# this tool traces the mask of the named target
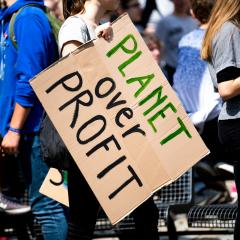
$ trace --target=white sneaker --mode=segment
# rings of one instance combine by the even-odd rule
[[[27,213],[31,211],[31,207],[26,205],[21,204],[14,200],[9,197],[6,196],[1,193],[0,194],[0,211],[3,212],[14,215]]]

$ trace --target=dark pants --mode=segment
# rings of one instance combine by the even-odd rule
[[[168,81],[171,86],[173,85],[173,77],[176,70],[176,68],[172,67],[171,66],[166,64],[164,68],[165,72],[166,72],[166,76]]]
[[[222,143],[226,146],[229,156],[229,160],[233,163],[234,169],[235,182],[236,184],[238,196],[239,196],[240,190],[240,119],[234,119],[230,120],[225,120],[219,121],[219,138]],[[234,238],[235,240],[239,240],[240,238],[240,208],[238,208],[238,212],[234,231]],[[240,200],[238,197],[238,206],[240,206]]]
[[[204,142],[210,151],[210,154],[206,156],[203,160],[204,161],[213,167],[216,164],[220,162],[224,162],[229,161],[228,156],[226,156],[226,152],[225,147],[220,141],[219,137],[218,136],[218,120],[219,119],[215,118],[205,123],[203,132],[202,132],[201,136]]]
[[[68,183],[69,203],[70,209],[68,236],[68,240],[88,240],[92,239],[95,226],[96,220],[100,207],[98,202],[85,179],[76,165],[72,159],[69,165]],[[136,232],[136,239],[143,240],[158,240],[158,232],[157,228],[158,220],[158,210],[153,201],[152,198],[150,198],[132,213],[135,222]]]

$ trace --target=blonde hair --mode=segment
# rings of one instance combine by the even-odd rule
[[[202,59],[209,61],[211,61],[212,55],[212,42],[215,36],[225,22],[230,21],[232,22],[239,27],[240,27],[240,0],[217,0],[216,3],[215,7],[214,7],[209,21],[209,25],[204,38],[203,43],[201,54]]]

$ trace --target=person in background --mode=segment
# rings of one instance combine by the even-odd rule
[[[223,100],[223,104],[221,110],[218,120],[218,124],[219,138],[221,142],[228,150],[228,159],[233,162],[236,187],[237,187],[238,196],[240,192],[240,160],[239,156],[240,154],[240,50],[239,46],[240,40],[240,4],[239,0],[216,0],[216,4],[214,8],[210,19],[208,28],[204,38],[201,55],[204,60],[208,61],[209,70],[214,84]],[[237,240],[240,238],[240,208],[238,208],[237,218],[235,224],[234,235],[234,239]],[[240,200],[238,197],[238,205]]]
[[[117,0],[87,0],[79,2],[79,0],[63,0],[63,6],[65,21],[63,24],[59,34],[59,47],[61,55],[65,56],[87,41],[95,38],[98,36],[103,37],[107,40],[112,37],[110,24],[106,25],[99,25],[101,19],[104,15],[106,11],[114,10],[118,7],[119,1]],[[73,159],[69,159],[68,180],[69,208],[69,217],[68,240],[87,239],[92,239],[96,221],[100,206],[95,196],[78,167]],[[158,240],[158,209],[154,203],[152,197],[137,208],[132,214],[135,221],[136,237],[131,239]],[[81,29],[81,31],[76,30]]]
[[[3,10],[6,6],[6,4],[5,0],[0,0],[0,15],[2,11],[2,8]]]
[[[202,44],[212,9],[215,4],[215,0],[191,0],[191,15],[200,22],[200,26],[182,38],[179,44],[179,50],[177,67],[173,81],[173,87],[181,101],[190,118],[200,134],[205,143],[210,150],[210,154],[197,164],[194,169],[198,176],[195,182],[196,198],[196,202],[203,201],[207,203],[213,203],[210,201],[225,201],[229,200],[229,195],[224,182],[215,180],[215,187],[212,182],[213,178],[216,177],[216,165],[221,161],[226,161],[224,148],[218,138],[218,130],[217,123],[222,103],[219,93],[215,91],[207,65],[207,63],[201,59],[200,54]]]
[[[207,129],[206,134],[208,139],[212,137],[217,140],[217,119],[220,112],[222,102],[219,94],[215,91],[207,65],[207,63],[201,59],[200,54],[202,43],[208,24],[211,11],[215,3],[215,0],[191,0],[191,10],[192,16],[200,22],[200,26],[196,29],[186,35],[180,40],[177,66],[173,81],[173,87],[195,127],[196,127],[200,134],[205,135],[204,130]],[[209,124],[212,127],[208,127]]]
[[[12,158],[16,159],[22,168],[25,181],[27,185],[32,212],[41,226],[43,236],[45,240],[65,240],[67,231],[67,224],[64,212],[63,206],[57,202],[39,193],[39,189],[48,171],[48,167],[43,160],[40,147],[39,132],[43,109],[32,89],[30,85],[29,80],[41,71],[57,60],[56,48],[56,44],[48,18],[43,10],[44,4],[42,0],[6,0],[7,7],[1,14],[0,18],[1,24],[0,28],[1,32],[1,50],[0,54],[1,60],[0,118],[0,134],[2,138],[0,149],[1,154],[7,156],[7,159],[10,163]],[[17,15],[14,24],[13,30],[14,38],[10,37],[10,24],[11,18],[20,8],[21,10]],[[8,203],[6,200],[2,206],[5,206],[4,211],[8,210]],[[34,4],[34,6],[25,6],[29,4]],[[0,201],[5,200],[0,197]]]
[[[198,24],[196,20],[189,16],[189,11],[190,7],[189,0],[172,0],[174,4],[174,12],[170,15],[162,18],[157,25],[156,32],[157,37],[163,42],[164,46],[164,56],[165,64],[164,68],[165,68],[167,74],[167,78],[171,86],[173,83],[173,76],[175,72],[177,64],[178,46],[179,41],[183,36],[196,28]]]
[[[138,0],[121,0],[119,8],[117,10],[118,15],[120,15],[126,12],[129,16],[138,30],[139,32],[143,32],[144,29],[141,23],[142,17],[142,9],[140,4]]]
[[[154,34],[146,32],[144,32],[140,35],[144,38],[143,39],[148,47],[150,51],[151,52],[154,59],[158,64],[160,64],[161,56],[161,50],[162,48],[161,43],[158,38]]]
[[[48,8],[53,15],[62,22],[64,19],[62,5],[62,1],[60,0],[45,0],[44,3],[47,8],[48,6]]]

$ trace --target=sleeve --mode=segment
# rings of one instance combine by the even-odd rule
[[[235,79],[239,77],[240,75],[240,68],[232,67],[228,67],[224,69],[217,73],[217,82],[220,83],[226,81]]]
[[[239,46],[240,40],[240,32],[238,28],[234,25],[231,23],[226,23],[219,32],[216,36],[213,43],[212,54],[213,64],[216,74],[217,74],[223,70],[230,67],[234,67],[239,68],[240,66],[240,50]]]
[[[59,34],[59,49],[60,53],[64,44],[70,41],[77,41],[83,43],[87,42],[88,38],[86,31],[86,26],[80,18],[76,17],[72,16],[74,17],[69,17],[64,23],[61,28]]]
[[[47,19],[44,13],[38,8],[37,11],[41,11],[35,14],[31,12],[18,17],[16,20],[14,27],[15,34],[18,46],[17,52],[16,71],[17,76],[16,91],[16,102],[25,107],[33,107],[35,104],[37,98],[31,86],[30,85],[29,80],[41,71],[48,66],[49,59],[47,39],[50,39],[51,33],[51,29]]]

